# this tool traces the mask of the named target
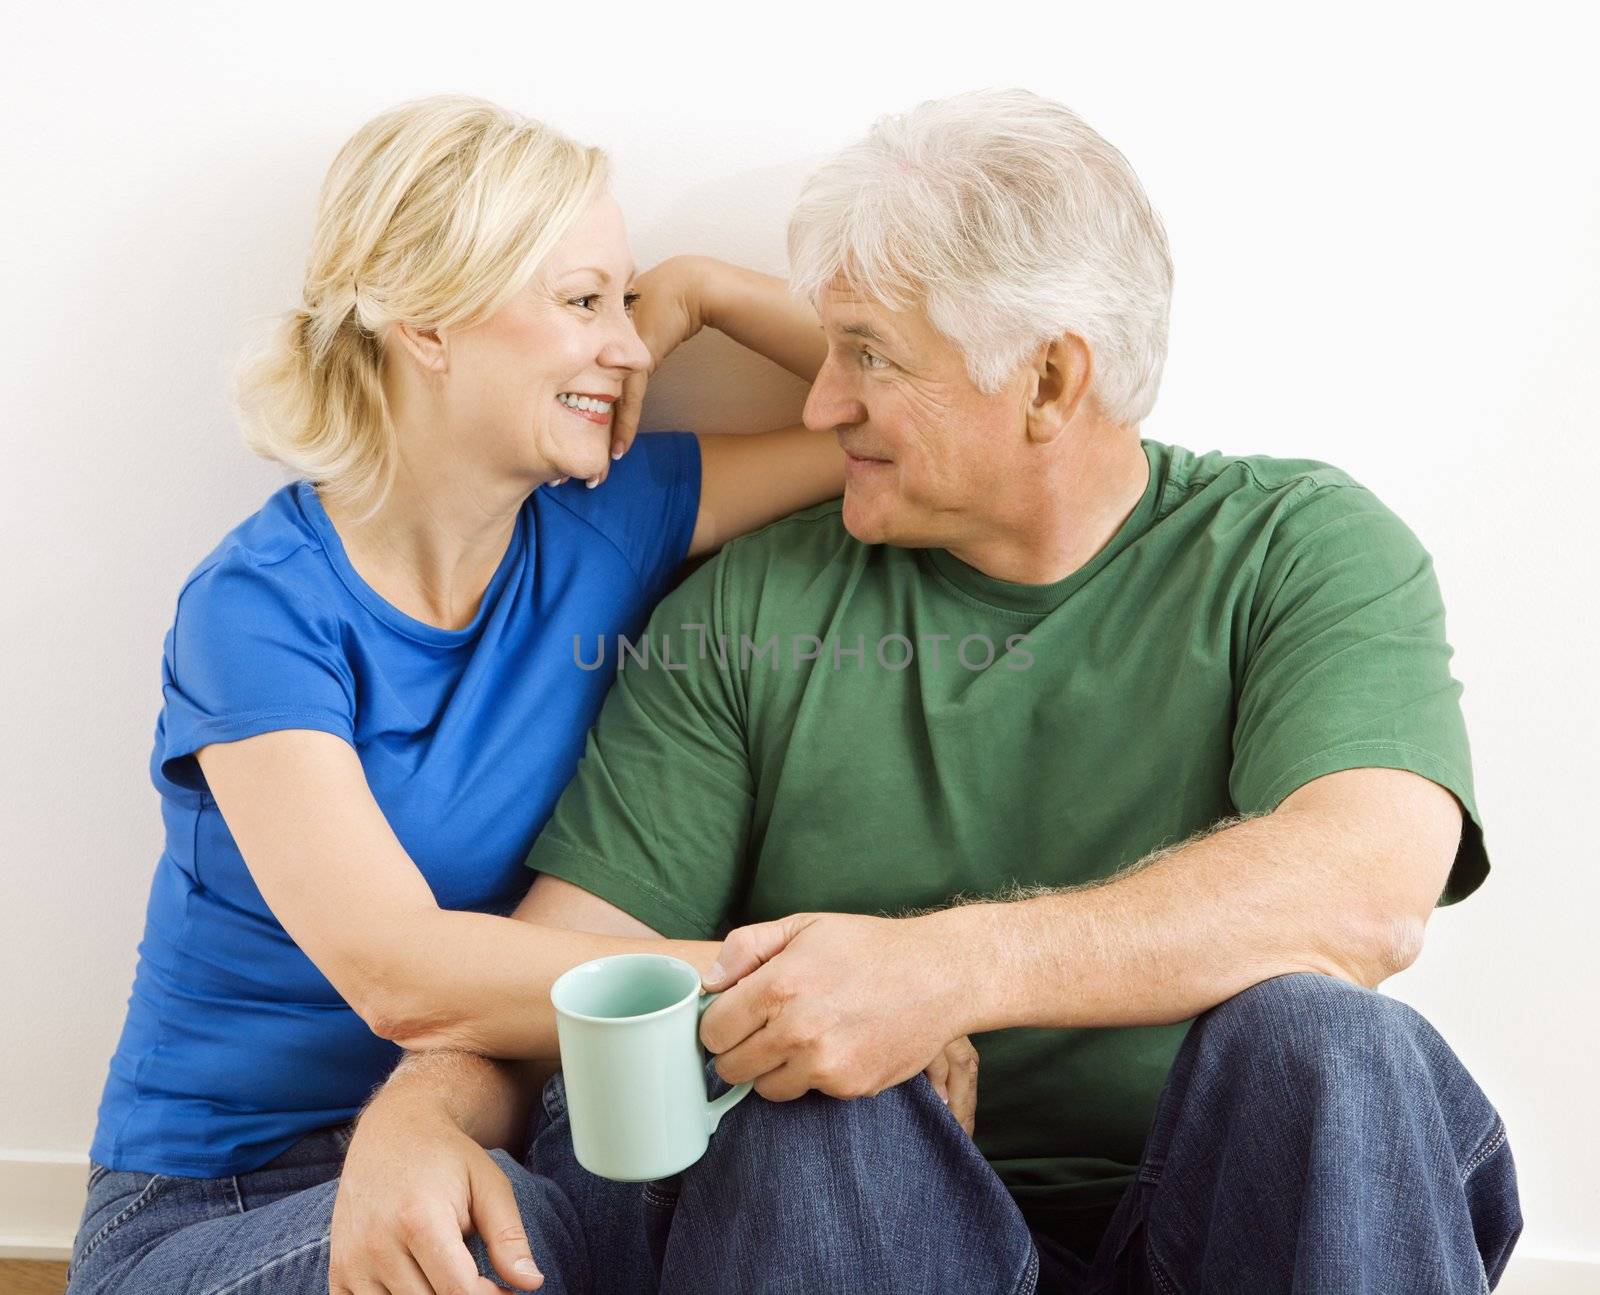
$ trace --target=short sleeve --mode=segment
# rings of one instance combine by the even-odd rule
[[[204,792],[206,783],[192,755],[207,744],[232,741],[274,730],[306,727],[354,740],[354,681],[341,650],[338,624],[308,589],[297,589],[289,563],[261,566],[235,554],[195,575],[180,594],[174,623],[167,637],[163,665],[163,708],[158,726],[155,760],[160,774],[179,788]]]
[[[1442,903],[1458,901],[1480,886],[1489,869],[1472,781],[1468,740],[1459,702],[1462,687],[1451,675],[1443,605],[1429,555],[1411,531],[1370,492],[1355,485],[1318,485],[1281,520],[1264,559],[1236,712],[1229,792],[1243,813],[1267,813],[1307,781],[1348,768],[1379,767],[1410,770],[1452,791],[1465,810],[1463,833]]]
[[[730,557],[727,548],[659,604],[640,644],[623,649],[616,681],[587,740],[581,763],[528,857],[528,867],[568,881],[620,907],[667,938],[717,938],[747,884],[748,844],[754,805],[752,778],[732,662],[717,649],[728,638],[720,595],[722,568]]]
[[[613,464],[606,481],[592,491],[576,479],[550,493],[552,498],[597,531],[622,553],[651,603],[663,593],[687,555],[698,514],[701,483],[701,461],[698,439],[690,432],[651,432],[638,435],[627,453]]]

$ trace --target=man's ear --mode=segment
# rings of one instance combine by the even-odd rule
[[[408,324],[395,324],[392,330],[392,338],[426,374],[443,375],[449,371],[449,356],[447,340],[437,329],[413,326]]]
[[[1033,393],[1027,409],[1027,433],[1029,440],[1039,443],[1051,442],[1069,425],[1090,390],[1093,370],[1093,356],[1088,344],[1078,335],[1068,332],[1045,343],[1035,355]]]

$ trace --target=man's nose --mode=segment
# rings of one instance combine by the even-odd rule
[[[831,358],[825,360],[809,392],[802,414],[802,420],[807,428],[816,431],[829,431],[864,421],[864,409],[837,375],[835,362]]]

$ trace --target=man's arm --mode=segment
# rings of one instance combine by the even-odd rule
[[[1019,1026],[1072,1028],[1181,1022],[1265,979],[1292,972],[1317,972],[1371,987],[1412,963],[1420,949],[1425,923],[1445,884],[1463,824],[1453,795],[1417,774],[1392,769],[1353,769],[1317,778],[1291,795],[1272,813],[1214,830],[1098,884],[1006,902],[975,903],[903,920],[808,914],[730,932],[707,988],[733,986],[705,1015],[701,1035],[728,1081],[755,1080],[762,1095],[781,1101],[814,1088],[842,1097],[878,1092],[913,1075],[953,1035]]]
[[[1300,788],[1271,814],[1235,823],[1154,858],[1097,887],[1010,904],[977,905],[936,915],[961,932],[961,943],[998,970],[1017,990],[985,1001],[986,1029],[1022,1024],[1052,1027],[1164,1024],[1186,1020],[1263,980],[1293,972],[1315,972],[1372,988],[1412,964],[1420,952],[1427,919],[1443,890],[1461,833],[1461,810],[1451,793],[1418,775],[1401,770],[1355,769],[1329,775]]]

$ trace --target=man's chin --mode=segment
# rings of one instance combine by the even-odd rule
[[[868,544],[895,544],[892,509],[885,508],[880,501],[867,502],[854,497],[847,486],[844,496],[841,518],[846,530],[858,541]]]

